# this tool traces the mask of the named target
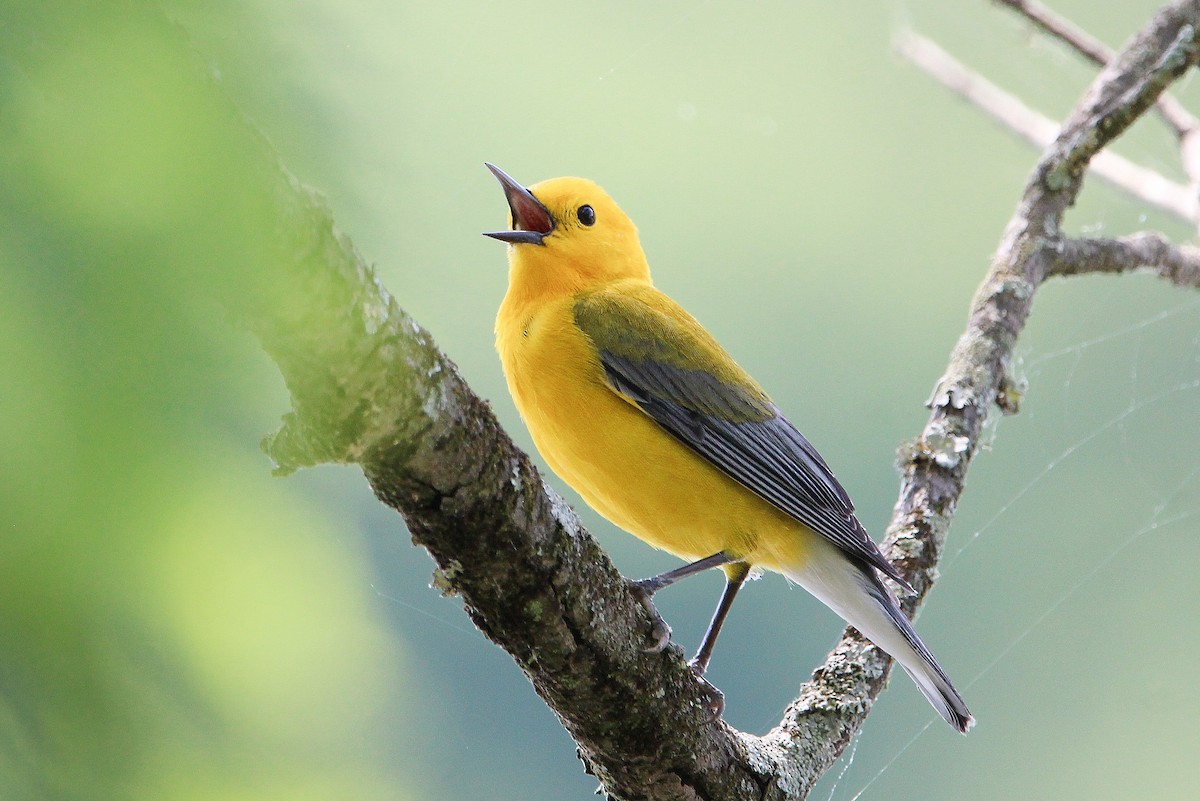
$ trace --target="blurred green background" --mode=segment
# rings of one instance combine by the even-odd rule
[[[918,432],[933,387],[1036,154],[891,53],[890,37],[910,25],[1054,117],[1066,113],[1094,72],[1005,12],[983,2],[731,3],[496,4],[310,0],[81,4],[6,1],[0,38],[0,799],[548,799],[592,797],[571,742],[510,660],[474,630],[457,602],[427,588],[432,563],[351,469],[324,467],[277,479],[256,444],[288,407],[282,380],[251,337],[231,324],[223,299],[272,279],[271,226],[239,114],[257,126],[296,175],[324,192],[338,220],[408,311],[429,329],[521,445],[529,447],[492,353],[492,321],[506,283],[504,247],[478,234],[502,225],[506,207],[484,159],[528,183],[561,174],[587,175],[608,188],[639,225],[658,284],[704,321],[824,452],[878,537],[896,497],[895,447]],[[968,739],[951,734],[902,675],[883,696],[860,738],[813,796],[826,799],[1191,798],[1200,782],[1200,699],[1189,674],[1200,657],[1200,594],[1193,571],[1200,547],[1200,300],[1148,277],[1079,279],[1045,286],[1019,350],[1030,388],[1020,415],[992,425],[952,529],[942,577],[918,624],[980,720]],[[764,733],[842,629],[835,616],[777,577],[766,577],[741,597],[710,669],[734,726]],[[1186,229],[1093,180],[1069,218],[1070,231],[1117,235],[1152,226],[1184,240]],[[680,644],[694,648],[720,589],[715,574],[684,583],[659,597]],[[1144,23],[1155,3],[1096,4],[1075,0],[1055,5],[1113,45]],[[580,508],[583,517],[628,576],[648,575],[675,564]],[[1151,118],[1119,144],[1125,154],[1178,178],[1171,137]]]

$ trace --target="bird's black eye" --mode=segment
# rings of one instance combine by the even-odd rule
[[[582,205],[577,211],[577,218],[584,226],[592,226],[596,220],[596,216],[593,208],[589,205]]]

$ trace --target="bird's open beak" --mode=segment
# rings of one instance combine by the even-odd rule
[[[495,232],[485,232],[485,236],[511,243],[543,244],[543,238],[552,232],[555,224],[552,216],[543,204],[539,201],[525,188],[496,166],[485,162],[485,166],[492,172],[503,188],[510,208],[512,219],[512,230]]]

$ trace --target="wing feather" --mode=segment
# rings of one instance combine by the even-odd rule
[[[575,321],[596,345],[608,384],[677,439],[748,489],[841,548],[907,587],[905,581],[883,555],[857,519],[850,498],[819,453],[756,385],[691,317],[654,290],[645,288],[654,294],[652,305],[635,292],[601,292],[583,296],[575,305]]]

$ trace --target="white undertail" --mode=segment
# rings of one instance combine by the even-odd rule
[[[943,719],[960,732],[965,733],[975,722],[964,702],[900,608],[894,596],[870,566],[858,564],[832,545],[821,542],[811,553],[804,568],[786,570],[785,575],[806,589],[893,658],[902,666]]]

